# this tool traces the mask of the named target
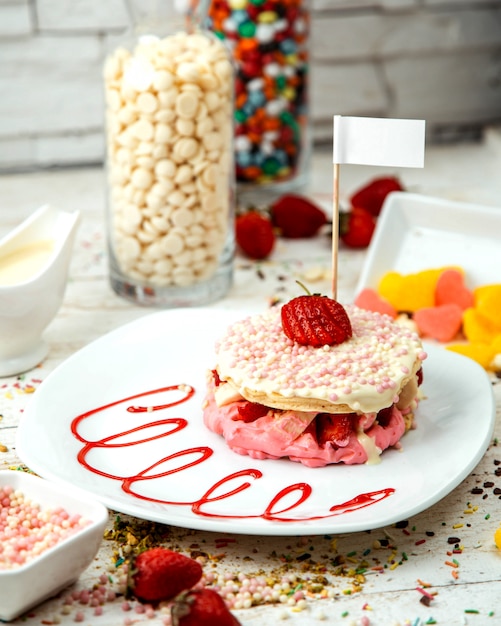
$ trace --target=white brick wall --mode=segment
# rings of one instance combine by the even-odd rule
[[[312,0],[312,68],[311,107],[316,140],[330,141],[332,113],[426,118],[430,140],[475,135],[484,124],[501,121],[501,0]],[[0,0],[0,171],[46,166],[97,163],[102,161],[104,150],[101,68],[109,40],[123,32],[129,23],[128,0]]]

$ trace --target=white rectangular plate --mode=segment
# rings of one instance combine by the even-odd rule
[[[452,265],[464,268],[467,284],[470,288],[491,283],[501,283],[501,209],[450,201],[403,192],[394,192],[388,196],[378,221],[356,289],[356,295],[365,287],[377,288],[379,281],[386,272],[395,271],[405,274]]]

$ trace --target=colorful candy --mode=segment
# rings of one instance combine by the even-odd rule
[[[309,27],[309,17],[304,0],[212,0],[209,10],[209,28],[220,38],[226,40],[232,52],[236,65],[235,96],[235,155],[237,180],[244,183],[265,184],[289,180],[297,175],[303,163],[307,128],[308,35]]]
[[[449,303],[431,307],[426,307],[416,311],[413,318],[421,336],[432,338],[441,342],[448,342],[453,340],[461,329],[462,323],[462,309],[456,303]]]
[[[383,298],[374,290],[370,288],[364,288],[357,296],[354,302],[355,305],[361,308],[384,314],[386,314],[395,319],[397,316],[397,311],[388,301]]]
[[[438,278],[435,290],[435,302],[438,306],[446,304],[457,304],[462,310],[466,310],[474,305],[474,299],[472,291],[465,285],[463,272],[457,269],[449,269],[442,272]]]
[[[409,274],[402,274],[398,272],[388,272],[381,278],[378,289],[380,295],[384,298],[398,311],[413,312],[425,307],[431,307],[435,305],[435,291],[438,279],[445,268],[431,269]]]
[[[464,271],[459,267],[446,268],[430,269],[412,274],[401,274],[397,272],[388,272],[381,278],[378,289],[366,288],[357,295],[354,303],[363,308],[386,313],[393,317],[399,312],[405,313],[405,323],[414,324],[418,333],[423,337],[434,339],[443,343],[448,343],[447,349],[471,358],[487,370],[501,371],[501,284],[492,284],[480,286],[471,291],[465,283]],[[400,324],[402,316],[397,316],[397,320]],[[449,343],[456,339],[458,343]]]

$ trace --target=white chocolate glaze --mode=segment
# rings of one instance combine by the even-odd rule
[[[354,332],[352,338],[342,344],[317,348],[299,345],[288,338],[282,330],[279,308],[274,308],[262,314],[249,317],[231,325],[216,347],[218,374],[222,380],[228,380],[244,398],[278,408],[291,409],[290,399],[321,401],[329,405],[341,405],[354,412],[366,412],[377,411],[398,401],[398,394],[420,367],[426,356],[418,335],[404,327],[394,324],[390,317],[351,306],[346,306]]]

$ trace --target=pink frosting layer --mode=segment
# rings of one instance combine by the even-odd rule
[[[212,431],[223,436],[230,448],[237,453],[257,459],[277,459],[285,457],[310,467],[319,467],[334,463],[362,464],[368,461],[368,454],[354,432],[350,437],[347,445],[336,447],[330,443],[320,446],[314,436],[309,431],[303,431],[304,425],[298,424],[298,416],[292,411],[277,412],[273,410],[254,421],[246,423],[239,416],[238,407],[247,401],[232,402],[221,407],[216,406],[213,389],[209,389],[206,398],[203,415],[204,424]],[[364,433],[374,441],[376,446],[382,451],[398,443],[405,431],[405,423],[401,411],[393,406],[388,422],[384,427],[374,422],[376,414],[372,413],[359,417],[359,427],[363,427]]]

